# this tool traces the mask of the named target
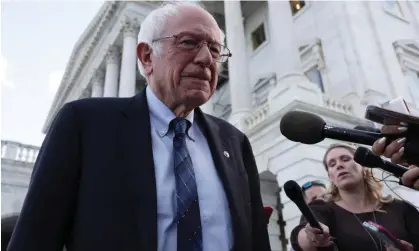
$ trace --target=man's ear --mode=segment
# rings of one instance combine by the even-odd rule
[[[138,58],[145,70],[145,72],[147,75],[147,76],[151,74],[153,72],[152,63],[152,48],[146,43],[142,42],[137,45],[137,50],[136,50]]]

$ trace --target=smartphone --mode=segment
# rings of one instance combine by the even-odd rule
[[[405,137],[404,149],[403,160],[404,161],[410,164],[419,164],[419,137],[416,135],[419,135],[419,117],[414,116],[397,112],[380,107],[374,106],[368,106],[366,111],[365,118],[374,122],[379,123],[385,125],[401,125],[402,123],[407,124],[408,130],[403,132],[399,134],[385,135],[387,138],[386,145],[390,144],[394,139]]]
[[[367,229],[366,230],[378,238],[382,241],[402,251],[405,251],[404,247],[399,240],[386,229],[382,226],[374,222],[369,221],[367,222],[363,222],[363,226]]]
[[[371,121],[384,125],[401,125],[402,122],[406,124],[411,125],[419,126],[419,117],[412,116],[410,115],[397,112],[391,110],[376,106],[371,105],[366,108],[365,118]]]

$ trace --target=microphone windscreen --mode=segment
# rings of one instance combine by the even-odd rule
[[[284,187],[284,191],[288,198],[294,202],[294,203],[298,204],[298,202],[300,202],[304,201],[304,199],[301,187],[298,184],[298,183],[293,180],[290,180],[286,182],[283,187]]]
[[[289,140],[306,144],[315,144],[320,142],[324,140],[323,129],[326,124],[324,120],[320,117],[314,114],[306,112],[300,111],[291,111],[284,115],[280,122],[280,129],[282,134]]]

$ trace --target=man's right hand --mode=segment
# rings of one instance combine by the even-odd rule
[[[321,227],[324,230],[322,231],[316,228],[311,227],[309,223],[306,225],[304,230],[306,234],[306,236],[309,242],[315,247],[327,247],[333,245],[333,237],[330,235],[328,226],[324,225],[325,224],[320,223]]]

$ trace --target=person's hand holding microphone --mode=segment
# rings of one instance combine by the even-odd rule
[[[386,146],[386,138],[384,137],[375,142],[372,147],[372,150],[375,154],[384,156],[391,159],[392,162],[396,164],[400,164],[405,166],[409,166],[409,170],[403,175],[401,179],[403,184],[413,188],[419,191],[419,167],[414,165],[410,165],[402,160],[403,155],[404,151],[404,146],[405,138],[401,138],[392,142]],[[396,125],[384,125],[380,131],[384,134],[398,134],[404,132],[407,128],[402,126]]]
[[[319,222],[320,225],[323,230],[323,232],[319,229],[312,227],[308,222],[303,231],[299,232],[302,233],[311,244],[312,246],[317,248],[320,247],[328,247],[334,244],[333,241],[333,236],[332,238],[329,232],[329,228],[325,225]]]

